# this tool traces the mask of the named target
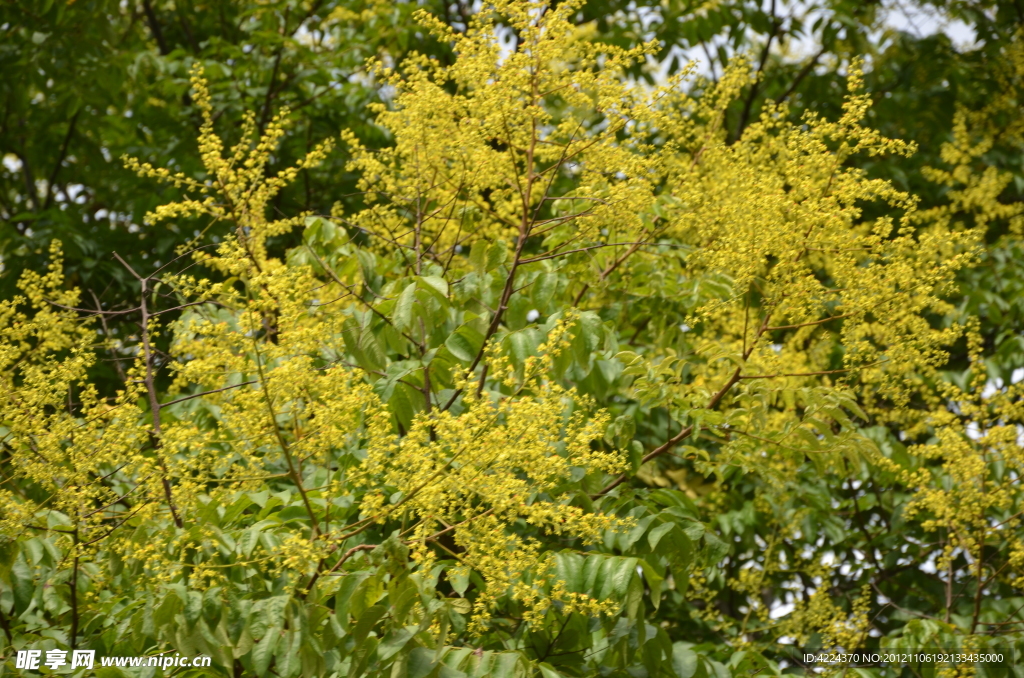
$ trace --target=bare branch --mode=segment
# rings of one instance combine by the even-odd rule
[[[258,380],[251,380],[234,385],[190,395],[168,402],[160,403],[159,407],[163,408],[166,407],[193,399],[241,387],[258,383]]]

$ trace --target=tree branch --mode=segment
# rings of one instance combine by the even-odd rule
[[[47,181],[46,198],[44,202],[43,209],[48,209],[52,204],[54,197],[54,193],[53,186],[67,154],[69,144],[74,132],[77,120],[81,111],[79,108],[72,117],[69,123],[68,128],[61,147],[59,151],[56,163]]]
[[[150,30],[158,46],[161,55],[166,56],[170,51],[164,38],[161,26],[152,6],[150,0],[143,0],[143,6],[144,10]]]
[[[758,68],[755,75],[755,79],[752,85],[744,106],[737,128],[735,139],[738,140],[741,136],[743,131],[747,125],[754,101],[757,95],[761,81],[761,77],[769,55],[772,42],[777,33],[779,26],[779,22],[776,16],[776,0],[772,0],[770,10],[772,23],[771,24],[771,29],[761,54]]]
[[[179,528],[183,528],[183,523],[178,513],[174,502],[166,464],[159,452],[161,445],[161,426],[160,405],[158,400],[155,382],[155,374],[149,326],[150,315],[148,311],[146,299],[149,278],[143,278],[114,251],[113,256],[139,281],[141,289],[139,310],[141,314],[141,334],[143,346],[145,365],[145,373],[144,382],[151,410],[153,429],[151,436],[154,450],[157,454],[159,463],[163,471],[162,482],[164,491],[175,525]]]

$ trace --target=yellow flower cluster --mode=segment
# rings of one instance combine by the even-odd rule
[[[205,217],[233,229],[215,248],[190,254],[208,273],[160,276],[181,314],[172,324],[146,308],[151,278],[140,278],[140,334],[119,341],[78,316],[78,293],[65,287],[57,244],[47,272],[24,274],[20,297],[0,303],[1,436],[19,484],[0,486],[0,537],[19,539],[29,530],[50,530],[73,562],[103,554],[133,568],[145,587],[184,582],[198,590],[254,573],[286,580],[305,596],[329,566],[371,549],[370,529],[406,547],[421,578],[447,553],[447,577],[477,582],[470,629],[482,635],[494,610],[511,600],[531,624],[555,607],[592,616],[616,612],[615,604],[569,590],[555,575],[553,547],[584,550],[631,521],[594,509],[590,497],[565,489],[626,472],[625,456],[602,443],[611,416],[562,378],[567,355],[581,347],[584,302],[654,337],[624,362],[640,407],[663,410],[683,429],[667,446],[708,477],[759,473],[765,492],[743,508],[773,531],[749,566],[725,576],[708,567],[692,576],[690,600],[702,602],[702,620],[745,641],[771,621],[764,588],[791,575],[821,582],[775,630],[803,641],[818,633],[828,647],[855,648],[866,633],[869,590],[844,609],[829,597],[834,564],[785,552],[807,510],[788,510],[799,473],[846,474],[868,461],[895,475],[917,493],[905,515],[945,540],[939,570],[961,556],[976,564],[979,581],[998,577],[1024,589],[1024,542],[1016,487],[1024,471],[1019,429],[1024,418],[1024,382],[988,392],[977,323],[940,326],[931,321],[953,310],[943,297],[955,273],[975,259],[982,231],[956,220],[967,213],[979,227],[999,218],[1024,232],[1024,207],[997,201],[1011,175],[975,167],[992,144],[991,122],[1016,109],[1009,93],[975,114],[961,111],[942,157],[950,167],[927,175],[951,189],[949,206],[918,211],[916,198],[850,165],[852,155],[911,154],[914,147],[869,129],[859,63],[852,64],[843,112],[836,122],[811,114],[795,125],[784,106],[769,105],[737,140],[725,131],[726,112],[754,74],[738,61],[715,83],[683,91],[691,70],[650,91],[628,84],[624,73],[655,50],[597,45],[573,22],[582,2],[497,1],[475,14],[462,34],[423,13],[419,19],[458,54],[453,66],[414,54],[397,70],[378,65],[374,72],[394,98],[375,112],[395,144],[372,151],[344,131],[366,209],[333,212],[368,248],[326,237],[278,259],[267,245],[310,215],[271,219],[270,202],[301,170],[317,166],[332,148],[326,141],[294,167],[268,173],[286,129],[287,110],[260,129],[250,113],[230,147],[215,130],[212,98],[199,66],[192,71],[193,99],[202,119],[197,146],[207,175],[200,179],[126,158],[128,168],[183,190],[186,196],[147,215],[148,224]],[[542,285],[542,275],[566,296],[542,343],[511,359],[502,340],[540,331],[523,309],[513,324],[510,308]],[[909,447],[922,464],[911,470],[881,456],[850,415],[916,436],[933,431],[936,440]],[[686,470],[667,481],[649,458],[639,477],[682,486],[708,510],[725,509],[732,492],[726,479],[689,487]],[[100,349],[127,364],[123,389],[103,398],[89,382]],[[971,383],[959,386],[938,379],[949,345],[966,337],[974,365]],[[630,316],[632,299],[686,308],[686,325]],[[732,620],[714,606],[718,586],[753,601]],[[612,349],[584,343],[583,361],[613,365]],[[1024,45],[1008,48],[1008,79],[1024,75]],[[984,553],[996,546],[1009,552],[1006,568],[987,572]],[[496,38],[501,23],[518,41],[506,54]],[[395,389],[420,399],[399,417]],[[689,435],[715,444],[672,447]],[[883,208],[884,216],[866,217],[868,203]],[[350,20],[354,12],[338,10],[331,21]],[[383,574],[369,593],[383,596]],[[1005,133],[1024,137],[1019,120]],[[363,20],[387,7],[373,2]]]
[[[125,371],[126,385],[113,401],[96,396],[87,381],[96,331],[76,318],[77,293],[64,291],[59,250],[47,275],[27,274],[21,284],[27,295],[0,307],[6,331],[0,355],[7,385],[6,423],[21,475],[47,489],[42,503],[5,491],[1,528],[7,537],[17,536],[41,516],[60,515],[68,547],[89,558],[102,549],[136,565],[150,588],[184,580],[194,589],[223,585],[234,568],[306,579],[352,534],[340,508],[359,496],[358,510],[371,522],[402,521],[402,538],[423,570],[428,572],[438,549],[450,552],[462,569],[479,573],[487,585],[475,601],[475,628],[481,630],[489,611],[506,596],[526,606],[532,619],[556,601],[587,615],[613,611],[615,604],[564,590],[555,579],[535,533],[582,545],[594,544],[622,521],[578,505],[562,485],[582,475],[618,474],[626,469],[622,455],[591,443],[602,438],[609,419],[590,399],[549,379],[552,361],[572,344],[577,313],[567,312],[519,372],[492,341],[484,352],[488,372],[514,394],[496,399],[479,392],[472,372],[456,377],[455,387],[466,390],[458,408],[421,410],[406,430],[399,430],[361,371],[346,362],[346,333],[367,304],[352,297],[352,271],[322,281],[311,266],[290,265],[266,255],[266,239],[291,227],[297,220],[266,221],[266,204],[297,170],[265,178],[266,163],[284,128],[281,116],[273,120],[253,147],[246,141],[256,132],[251,116],[243,124],[243,140],[224,157],[224,142],[214,133],[209,93],[199,69],[193,71],[194,99],[203,117],[199,148],[210,179],[204,182],[128,160],[130,168],[204,196],[163,206],[150,215],[151,222],[204,215],[235,224],[235,232],[211,254],[193,253],[195,261],[221,274],[222,280],[170,274],[159,278],[180,299],[181,316],[167,328],[142,304],[145,329]],[[305,527],[282,535],[234,536],[209,517],[276,483],[287,488],[266,500],[303,510]],[[156,392],[153,377],[159,368],[149,347],[163,335],[169,338],[171,389]],[[321,146],[301,167],[316,163],[327,148]],[[131,351],[119,342],[108,344],[115,354]],[[26,304],[35,309],[32,318],[19,308]]]
[[[202,260],[222,270],[237,273],[239,254],[247,267],[260,271],[267,265],[266,239],[289,231],[304,220],[305,215],[273,220],[267,218],[269,202],[303,170],[318,166],[334,146],[329,139],[310,151],[298,165],[280,171],[274,176],[267,176],[267,167],[281,139],[286,132],[289,112],[286,108],[278,112],[262,130],[258,129],[255,112],[248,112],[242,120],[240,139],[225,155],[225,143],[215,131],[211,97],[201,64],[197,63],[191,73],[193,100],[202,117],[198,141],[199,152],[208,177],[202,181],[128,157],[124,158],[125,165],[138,173],[185,189],[195,196],[160,206],[146,217],[149,224],[204,215],[215,221],[226,221],[234,226],[234,237],[223,244],[216,257],[196,255]]]
[[[575,473],[621,473],[625,465],[621,454],[592,449],[590,442],[601,437],[609,419],[604,412],[588,417],[589,400],[534,373],[528,376],[530,395],[497,399],[467,395],[464,412],[438,411],[419,413],[404,436],[395,436],[389,413],[378,409],[368,422],[370,444],[365,461],[353,480],[367,488],[388,488],[368,495],[362,511],[380,522],[402,515],[414,559],[429,570],[439,545],[460,564],[454,572],[474,570],[483,577],[487,588],[475,602],[475,626],[481,630],[492,607],[509,592],[536,617],[556,599],[579,611],[608,610],[600,602],[555,588],[547,594],[544,580],[531,580],[543,560],[539,542],[527,536],[517,524],[591,545],[621,522],[613,516],[590,512],[572,503],[573,496],[557,490]],[[508,372],[496,363],[491,373]],[[450,533],[449,547],[440,537]]]
[[[360,186],[371,205],[350,216],[338,204],[333,215],[375,236],[381,247],[413,247],[426,258],[439,259],[453,248],[478,239],[519,238],[570,229],[573,234],[558,237],[628,243],[643,227],[641,216],[654,203],[657,157],[645,143],[621,143],[618,137],[658,95],[623,86],[623,70],[652,52],[654,44],[628,49],[591,43],[572,20],[582,3],[574,0],[541,11],[539,4],[503,0],[472,16],[464,34],[422,11],[418,17],[439,40],[451,43],[459,58],[449,67],[423,56],[411,55],[398,71],[378,65],[377,76],[394,90],[394,106],[377,105],[378,124],[394,133],[394,146],[372,152],[349,133],[342,135],[353,153],[350,169],[361,174]],[[514,52],[503,55],[497,37],[499,17],[519,38]],[[571,209],[565,214],[542,222],[538,216],[556,196]],[[572,191],[554,196],[552,187],[566,169],[573,174]]]

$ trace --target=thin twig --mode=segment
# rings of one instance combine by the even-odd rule
[[[162,484],[171,514],[175,524],[179,528],[183,528],[183,522],[178,513],[174,501],[166,464],[159,452],[161,445],[161,424],[160,409],[155,382],[155,374],[149,328],[149,314],[146,301],[149,278],[143,278],[114,251],[113,256],[139,281],[141,289],[139,310],[141,314],[141,332],[146,370],[144,381],[150,406],[153,428],[151,435],[154,450],[157,454],[158,461],[163,471]]]
[[[225,391],[244,386],[258,383],[258,380],[252,380],[233,385],[227,386],[221,388],[190,395],[171,401],[158,404],[161,408],[170,406],[182,402],[201,397]]]

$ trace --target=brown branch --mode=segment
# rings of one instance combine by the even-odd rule
[[[691,435],[694,431],[693,424],[684,428],[677,434],[662,445],[643,457],[642,463],[646,463],[672,450],[677,444]],[[725,395],[740,379],[741,368],[737,367],[729,379],[709,401],[705,409],[714,409],[720,402]],[[591,499],[596,499],[604,495],[622,483],[627,479],[627,475],[623,473],[597,493],[591,496]]]
[[[122,311],[103,311],[99,309],[95,310],[73,307],[64,305],[45,299],[44,300],[48,303],[59,308],[67,310],[89,314],[93,314],[101,316],[108,315],[123,315],[139,311],[141,307],[137,307]],[[115,252],[114,257],[118,256]]]
[[[263,104],[260,118],[259,131],[261,137],[268,123],[271,104],[275,95],[275,87],[284,48],[282,43],[278,48],[275,56],[274,63]],[[283,24],[279,32],[282,38],[286,32],[290,7],[286,7]]]
[[[781,449],[789,450],[795,452],[805,452],[805,450],[801,450],[787,446],[777,441],[752,434],[748,432],[736,429],[730,429],[728,433],[742,435],[752,439],[771,444]]]
[[[110,535],[117,529],[123,525],[135,515],[144,507],[149,503],[148,501],[144,502],[120,522],[102,535],[83,544],[84,546],[88,546],[98,542]]]
[[[355,536],[367,530],[377,521],[388,515],[412,499],[451,466],[459,456],[469,448],[469,444],[479,439],[487,429],[487,427],[481,427],[471,440],[449,458],[444,465],[422,483],[396,503],[384,509],[382,513],[366,517],[354,523],[348,527],[362,526],[335,538],[340,542]],[[497,422],[497,416],[493,421]]]
[[[161,429],[160,405],[158,400],[155,382],[155,373],[153,361],[153,352],[150,339],[149,324],[150,315],[147,306],[146,299],[149,278],[143,278],[114,251],[113,256],[139,281],[141,289],[139,310],[141,314],[141,332],[146,370],[144,382],[151,410],[153,429],[151,436],[154,450],[157,454],[159,463],[163,471],[162,484],[175,525],[179,528],[183,527],[183,523],[177,511],[173,498],[172,490],[168,477],[168,470],[165,462],[159,453]]]
[[[522,262],[522,253],[534,223],[530,217],[530,208],[532,189],[535,182],[543,173],[534,173],[534,155],[537,143],[536,118],[531,120],[531,143],[527,150],[525,188],[520,185],[516,168],[517,183],[520,187],[522,213],[513,261],[503,287],[501,298],[481,345],[469,368],[470,372],[474,371],[482,359],[489,342],[499,327],[514,289],[514,283],[517,271]],[[452,406],[464,389],[460,388],[455,391],[441,410],[446,411]],[[537,97],[537,88],[536,73],[532,73],[533,97],[535,102]],[[481,393],[484,383],[482,379],[477,390]]]
[[[315,571],[306,585],[301,590],[296,592],[298,599],[303,600],[306,598],[321,575],[323,566],[325,562],[325,558],[321,558]],[[354,547],[348,550],[335,564],[326,574],[331,574],[337,570],[346,560],[359,551],[370,550],[374,549],[378,545],[368,544],[362,544]],[[337,549],[337,544],[328,551],[332,553]]]
[[[983,581],[984,569],[984,536],[979,542],[979,549],[978,556],[976,560],[976,590],[974,598],[974,606],[970,630],[970,634],[974,634],[976,628],[981,614],[982,593],[987,583]]]
[[[635,244],[600,274],[600,279],[602,281],[622,264],[625,260],[639,249],[643,242]],[[583,287],[573,301],[573,306],[578,306],[584,295],[589,288],[589,283],[585,283]]]
[[[161,55],[166,56],[170,51],[164,37],[160,24],[151,4],[150,0],[143,0],[143,6],[144,10],[150,30],[158,46]]]
[[[824,371],[800,373],[779,373],[767,375],[745,375],[738,378],[745,380],[762,379],[767,379],[781,377],[799,377],[820,376],[841,373],[845,373],[851,371],[856,368],[841,369]]]
[[[459,196],[463,190],[465,185],[464,180],[453,193],[453,196],[448,205],[444,205],[440,206],[430,214],[425,217],[424,222],[443,212],[446,207],[449,207],[447,217],[445,217],[438,231],[424,251],[433,258],[436,263],[441,264],[439,255],[435,253],[435,247],[442,236],[453,219],[454,212],[459,202]],[[459,229],[456,234],[456,242],[459,238],[464,218],[464,213],[460,223]],[[466,171],[464,167],[463,176],[465,176]],[[443,268],[447,271],[447,265]]]
[[[776,16],[776,0],[772,0],[770,9],[772,22],[770,31],[760,57],[758,68],[755,75],[755,79],[752,85],[739,120],[735,137],[738,141],[747,125],[754,101],[757,95],[761,81],[761,77],[769,55],[772,42],[778,31],[779,27],[779,22]]]
[[[343,282],[334,270],[322,260],[309,243],[304,241],[307,248],[321,266],[338,285],[344,288],[372,312],[416,346],[420,348],[421,352],[425,352],[424,347],[418,341],[408,334],[394,326],[391,320],[377,309],[374,305],[365,300],[353,291],[352,287]]]
[[[692,424],[684,428],[675,436],[642,458],[643,464],[663,454],[670,452],[674,446],[691,435],[694,429]],[[741,380],[742,366],[736,368],[734,372],[722,387],[711,398],[705,408],[709,410],[716,408],[728,391]],[[769,307],[766,311],[765,316],[750,346],[743,354],[743,361],[747,360],[753,351],[758,339],[766,330],[775,307]],[[601,497],[622,483],[628,478],[624,472],[595,495],[591,495],[592,500]]]
[[[186,396],[172,401],[158,404],[161,408],[170,406],[182,402],[201,397],[213,394],[244,386],[258,383],[258,380],[252,380],[224,387]]]
[[[288,467],[289,473],[299,492],[311,522],[311,539],[315,541],[320,535],[320,529],[318,520],[310,502],[306,491],[303,486],[300,474],[295,464],[289,447],[283,436],[277,421],[277,416],[275,411],[266,376],[263,369],[262,360],[259,350],[257,338],[253,335],[252,339],[260,385],[263,392],[270,421],[276,438],[284,456]]]
[[[531,236],[540,236],[553,230],[562,224],[571,221],[584,217],[589,216],[593,213],[593,208],[583,211],[535,222],[531,232]],[[568,200],[574,200],[578,198],[564,198]],[[546,226],[543,228],[536,228],[540,226]]]
[[[2,628],[6,635],[8,640],[8,644],[13,641],[13,634],[12,634],[9,621],[6,615],[0,607],[0,628]]]
[[[44,202],[43,209],[47,209],[51,206],[55,194],[53,188],[55,182],[58,174],[66,157],[70,141],[74,133],[77,120],[82,109],[78,109],[73,115],[69,123],[68,128],[61,147],[59,151],[56,163],[47,181],[47,194]]]
[[[543,255],[520,261],[520,265],[524,265],[581,252],[608,247],[613,247],[631,245],[634,251],[647,242],[636,242],[630,243],[602,243],[597,245],[589,246],[563,252],[559,252]]]
[[[190,302],[174,307],[166,309],[150,314],[153,317],[160,315],[164,313],[182,310],[189,307],[203,305],[207,303],[224,306],[213,300],[201,300],[203,301]]]
[[[568,151],[575,139],[577,134],[584,124],[582,118],[576,128],[563,148],[558,161],[554,165],[556,171],[551,174],[545,187],[544,192],[544,197],[538,202],[533,214],[532,220],[535,228],[537,224],[537,220],[542,206],[549,198],[551,188],[557,175],[557,171],[564,163]],[[548,93],[539,95],[542,97]]]
[[[346,551],[342,556],[326,574],[331,574],[338,570],[350,557],[361,551],[372,550],[377,547],[377,545],[371,544],[364,544],[355,546]]]
[[[486,516],[494,512],[494,506],[486,511],[466,519],[454,525],[447,526],[446,528],[424,538],[424,541],[432,541],[447,533],[472,521]]]
[[[101,311],[101,305],[98,298],[90,287],[89,292],[93,298],[101,323],[104,335],[108,340],[112,337],[104,315]],[[112,347],[108,346],[108,351],[114,358],[113,360],[115,368],[122,382],[127,382],[127,378],[125,372],[120,364],[120,360],[114,351]]]
[[[820,320],[796,324],[768,327],[767,331],[783,330],[788,329],[794,329],[823,324],[835,320],[844,319],[856,315],[856,311],[850,313],[829,317]]]
[[[152,474],[151,474],[137,483],[137,485],[126,493],[118,497],[113,501],[102,507],[94,510],[84,515],[80,516],[80,521],[90,517],[95,514],[105,510],[120,502],[141,487],[143,482],[149,478]]]
[[[798,377],[819,376],[856,371],[884,364],[886,361],[883,360],[857,367],[813,372],[799,373],[779,373],[768,375],[755,375],[741,376],[740,379],[767,379],[781,377]]]
[[[859,530],[863,535],[866,541],[868,555],[875,567],[881,570],[883,569],[876,556],[875,549],[872,545],[876,537],[869,533],[861,511],[857,494],[858,489],[853,487],[852,478],[848,482],[851,492],[851,496],[855,514],[855,521]]]
[[[798,74],[784,93],[776,99],[776,104],[780,104],[793,94],[799,85],[810,73],[820,57],[827,51],[827,47],[822,47],[817,54],[815,54]]]

